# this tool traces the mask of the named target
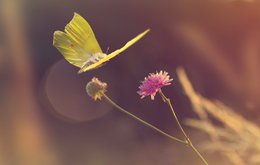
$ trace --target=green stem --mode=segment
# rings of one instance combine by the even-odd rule
[[[111,100],[107,95],[103,94],[103,99],[104,97],[106,101],[111,104],[120,111],[126,114],[136,120],[148,127],[149,127],[161,134],[171,139],[172,140],[174,140],[184,144],[187,144],[187,142],[179,139],[164,132],[158,128],[150,124],[134,115],[121,107]]]
[[[174,110],[170,100],[171,99],[167,98],[161,90],[159,90],[159,94],[160,94],[163,100],[170,108],[172,112],[172,114],[173,116],[176,121],[179,128],[183,134],[186,140],[186,143],[185,144],[192,148],[192,149],[199,157],[204,163],[206,165],[208,165],[207,161],[204,158],[200,153],[194,146],[186,133],[183,128],[179,121],[177,116]]]

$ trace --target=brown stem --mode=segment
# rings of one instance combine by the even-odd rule
[[[172,140],[174,140],[184,144],[186,144],[186,141],[181,140],[164,132],[158,128],[150,124],[134,115],[121,107],[111,100],[107,95],[103,94],[103,99],[104,97],[106,101],[111,104],[120,111],[126,114],[136,120],[148,127],[149,127],[161,134],[171,139]]]
[[[190,147],[192,148],[192,149],[199,157],[204,163],[206,165],[208,165],[207,161],[204,158],[200,153],[194,146],[186,133],[183,128],[179,121],[177,116],[175,112],[171,103],[170,99],[165,96],[161,90],[160,89],[159,93],[161,96],[163,100],[170,108],[172,112],[172,114],[177,123],[178,126],[181,131],[185,137],[186,141],[186,143],[185,144]]]

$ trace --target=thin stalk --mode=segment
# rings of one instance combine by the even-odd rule
[[[170,108],[172,112],[172,114],[173,116],[176,121],[179,128],[183,134],[186,140],[186,143],[184,143],[188,146],[192,148],[192,149],[203,162],[206,165],[208,165],[207,161],[204,158],[197,149],[196,149],[186,133],[183,128],[179,121],[177,116],[174,110],[170,100],[171,99],[167,98],[161,90],[159,90],[159,94],[160,94],[163,100]]]
[[[187,144],[187,142],[179,139],[164,132],[158,128],[141,119],[124,109],[111,100],[107,95],[103,94],[103,98],[109,103],[119,110],[120,111],[126,114],[136,120],[148,127],[151,128],[161,134],[165,136],[166,137],[170,138],[172,140],[177,141],[184,144]]]

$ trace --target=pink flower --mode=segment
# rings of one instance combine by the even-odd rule
[[[164,71],[160,71],[158,74],[158,72],[154,73],[150,73],[148,77],[145,77],[144,81],[140,82],[142,83],[139,87],[139,91],[137,93],[143,98],[150,95],[152,100],[154,100],[154,98],[157,92],[164,86],[170,85],[171,84],[170,82],[174,79],[170,79],[168,72]]]

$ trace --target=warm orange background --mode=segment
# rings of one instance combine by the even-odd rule
[[[121,106],[169,133],[181,136],[167,107],[158,96],[153,102],[148,98],[140,100],[136,92],[141,81],[148,73],[163,70],[167,70],[174,80],[173,85],[165,87],[164,91],[172,100],[177,113],[181,119],[195,116],[175,74],[176,67],[181,66],[185,69],[197,91],[207,98],[219,100],[230,106],[236,111],[255,123],[259,123],[260,93],[260,2],[256,0],[128,0],[83,0],[79,1],[53,0],[0,0],[0,7],[0,165],[137,165],[141,165],[200,164],[200,160],[185,146],[172,142],[117,111],[106,103],[101,101],[94,102],[85,94],[85,85],[94,75],[109,84],[108,95]],[[60,54],[52,45],[52,38],[54,30],[62,30],[72,17],[73,12],[77,12],[87,19],[94,31],[103,51],[110,47],[109,51],[113,51],[138,34],[148,28],[152,29],[150,33],[128,50],[109,62],[101,68],[77,76],[77,68],[67,63]],[[211,153],[202,152],[212,165],[223,164],[227,161],[218,157]],[[187,132],[193,137],[195,145],[199,144],[202,134],[186,126]]]

